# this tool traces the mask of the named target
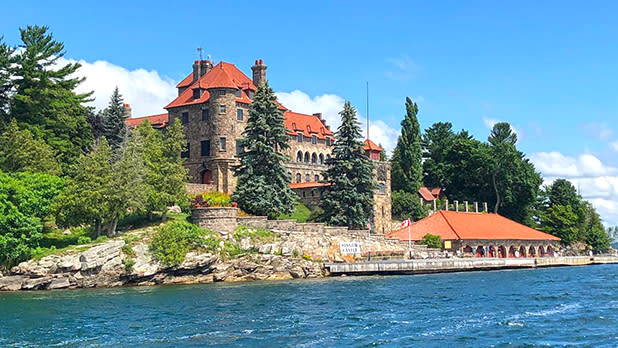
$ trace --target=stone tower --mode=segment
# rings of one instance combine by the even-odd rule
[[[386,234],[391,232],[392,209],[391,182],[391,169],[389,161],[380,161],[380,155],[383,149],[375,144],[371,140],[367,139],[364,143],[363,148],[368,156],[375,163],[374,175],[376,182],[376,188],[374,194],[374,216],[372,226],[375,231],[379,234]]]

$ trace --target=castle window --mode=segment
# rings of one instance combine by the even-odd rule
[[[226,105],[220,105],[220,109],[219,113],[222,114],[226,113]]]
[[[225,137],[221,137],[220,140],[220,151],[226,151],[226,139]]]
[[[310,159],[310,156],[308,152],[306,152],[304,156],[304,161],[305,163],[309,163]]]
[[[189,122],[189,113],[187,112],[183,112],[181,116],[181,122],[184,126],[184,124],[188,124]]]
[[[296,182],[299,183],[302,181],[302,177],[300,173],[297,173],[296,176]]]
[[[316,153],[313,153],[311,157],[311,162],[312,164],[316,164],[317,162],[317,157]]]
[[[311,190],[311,196],[314,197],[314,190]]]
[[[243,151],[242,143],[241,139],[236,139],[236,156],[239,156]]]
[[[311,143],[312,141],[312,144],[317,144],[317,137],[318,136],[314,135],[312,137]]]
[[[303,134],[302,132],[298,132],[297,137],[297,141],[300,143],[302,143],[303,139]]]
[[[311,180],[311,176],[308,172],[305,176],[305,180],[306,182],[310,182]]]
[[[319,164],[322,165],[324,164],[324,156],[325,155],[321,154],[319,156]]]
[[[329,146],[331,145],[331,140],[328,136],[326,139],[326,145]]]
[[[241,89],[239,89],[235,91],[236,96],[240,98],[241,96],[242,98]]]
[[[315,182],[319,182],[319,175],[317,174],[314,175],[314,180]]]
[[[203,140],[205,141],[201,141],[201,156],[210,156],[210,140]]]
[[[194,89],[193,90],[193,99],[199,99],[201,96],[201,90],[200,88],[196,88]]]
[[[181,158],[189,158],[190,156],[190,143],[187,143],[186,146],[186,150],[182,152],[181,153]]]
[[[226,91],[224,90],[220,90],[218,94],[221,96],[225,96],[226,95]]]
[[[243,121],[243,110],[241,109],[237,109],[237,120],[239,121]]]
[[[202,109],[202,121],[208,121],[210,118],[209,113],[209,109]]]
[[[301,151],[299,151],[298,150],[297,155],[296,161],[300,163],[301,161],[302,163],[302,158],[303,156]]]

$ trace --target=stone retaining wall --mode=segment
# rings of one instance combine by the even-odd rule
[[[201,227],[225,234],[235,232],[238,226],[238,208],[228,207],[210,207],[206,208],[196,208],[192,209],[191,221]]]

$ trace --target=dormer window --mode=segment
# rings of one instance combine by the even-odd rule
[[[327,146],[331,146],[331,139],[328,137],[326,137],[326,144]]]
[[[314,135],[312,137],[311,143],[313,144],[317,144],[317,137],[318,136]]]
[[[201,90],[200,88],[196,88],[194,89],[193,90],[193,99],[199,99],[201,96]]]
[[[221,90],[217,93],[221,96],[225,96],[226,95],[226,91],[225,90]]]
[[[303,134],[302,132],[298,132],[297,137],[297,139],[298,143],[302,143],[303,139]]]
[[[238,98],[242,97],[242,94],[241,89],[237,89],[239,90],[235,90],[237,91],[235,92],[237,97],[240,97]]]

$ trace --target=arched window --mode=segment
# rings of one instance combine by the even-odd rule
[[[327,161],[328,160],[332,157],[328,154],[326,156]]]
[[[297,159],[296,157],[297,162],[302,162],[302,159],[303,155],[301,151],[298,151],[297,154]]]
[[[325,155],[321,154],[319,156],[319,164],[322,165],[324,164],[324,156]]]
[[[313,164],[317,163],[317,154],[315,153],[314,152],[311,156],[311,163]]]
[[[302,181],[302,177],[300,173],[297,173],[296,176],[296,182],[299,183]]]
[[[317,174],[314,175],[314,180],[315,182],[319,182],[319,175]]]
[[[307,151],[304,156],[304,161],[305,163],[309,163],[310,157],[309,153]]]
[[[306,182],[310,182],[311,180],[311,176],[308,172],[305,176],[305,180]]]

